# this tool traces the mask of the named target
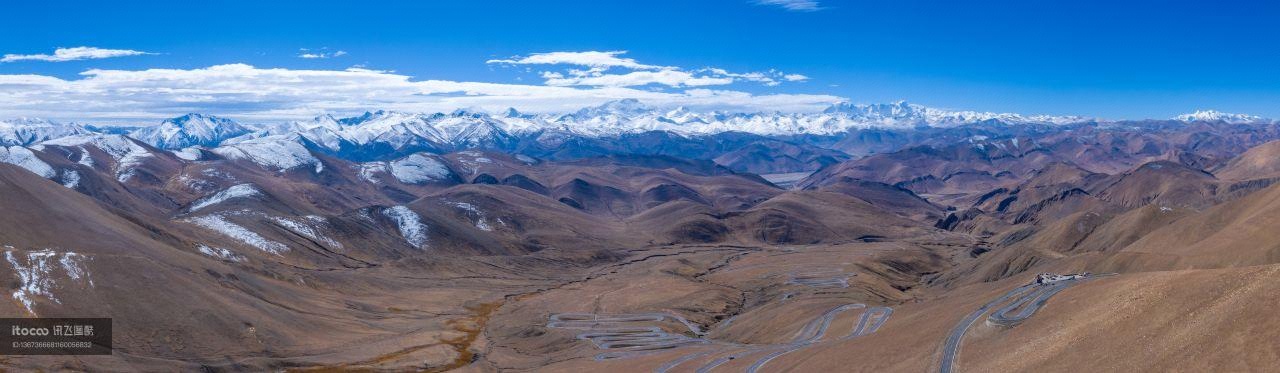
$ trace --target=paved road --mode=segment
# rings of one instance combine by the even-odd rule
[[[693,338],[681,333],[668,333],[654,324],[666,320],[674,320],[683,324],[693,333],[697,335],[703,334],[698,326],[679,316],[665,313],[621,314],[606,315],[586,313],[562,313],[551,316],[546,327],[585,331],[578,334],[576,338],[591,341],[596,347],[608,351],[595,356],[595,360],[603,360],[641,355],[686,345],[710,343],[702,338]]]
[[[845,340],[854,338],[873,333],[879,329],[887,320],[892,313],[892,309],[887,307],[873,307],[865,310],[857,323],[851,333],[839,339]],[[816,338],[790,346],[782,350],[774,352],[758,360],[747,369],[747,373],[755,373],[766,364],[771,361],[786,354],[805,348],[821,339],[821,334]],[[828,317],[826,324],[831,323]],[[825,334],[825,327],[822,333]]]
[[[705,334],[698,325],[691,322],[681,316],[665,313],[614,314],[572,313],[563,313],[550,316],[550,321],[547,326],[553,328],[578,329],[592,329],[596,326],[624,323],[649,322],[658,322],[670,319],[680,322],[697,335]]]
[[[1057,281],[1049,284],[1027,284],[1011,290],[1000,297],[984,305],[970,314],[957,325],[948,336],[943,347],[943,355],[940,366],[940,373],[951,373],[954,369],[956,359],[961,341],[967,330],[983,315],[992,309],[1016,297],[1017,299],[998,309],[989,316],[988,320],[994,324],[1008,326],[1015,325],[1030,317],[1042,307],[1050,297],[1067,288],[1089,278]]]
[[[848,281],[852,274],[846,273],[840,269],[824,269],[820,268],[800,271],[794,271],[790,273],[788,283],[812,287],[825,288],[829,288],[836,287],[845,288],[849,287]]]
[[[1008,326],[1017,325],[1031,316],[1041,308],[1052,296],[1081,280],[1064,280],[1039,286],[1034,290],[1023,295],[1013,302],[994,311],[987,319],[994,324]]]
[[[851,333],[841,339],[851,339],[876,332],[888,319],[894,310],[889,307],[872,307],[867,309],[861,317],[859,323]]]
[[[685,355],[669,362],[654,370],[658,373],[664,373],[684,363],[730,351],[730,353],[715,359],[699,367],[696,371],[700,373],[707,373],[728,362],[754,355],[764,354],[747,369],[747,373],[754,373],[770,361],[791,352],[799,350],[821,341],[825,337],[832,322],[839,314],[847,311],[866,308],[858,322],[848,334],[839,339],[848,339],[872,333],[880,328],[892,313],[892,309],[887,307],[874,307],[868,308],[863,304],[847,304],[835,307],[806,324],[792,342],[783,344],[756,346],[729,344],[722,344],[717,348]]]
[[[958,352],[958,348],[961,340],[964,334],[973,323],[992,308],[1023,292],[1027,291],[1036,286],[1035,284],[1029,284],[1018,287],[1012,290],[1000,297],[984,305],[970,314],[957,325],[948,336],[944,345],[942,361],[940,367],[940,373],[948,373],[952,372],[955,358]]]

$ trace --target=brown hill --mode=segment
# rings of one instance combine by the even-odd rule
[[[1201,209],[1215,203],[1219,183],[1211,174],[1170,161],[1159,161],[1144,164],[1133,170],[1113,176],[1107,180],[1101,181],[1089,189],[1091,193],[1101,199],[1125,208],[1133,208],[1149,204],[1157,204],[1163,206]]]
[[[1199,213],[1186,217],[1144,236],[1101,264],[1101,269],[1130,270],[1154,270],[1188,268],[1216,268],[1268,264],[1280,262],[1280,235],[1272,223],[1280,218],[1280,186],[1273,186],[1242,198],[1211,207]]]
[[[1280,141],[1272,141],[1251,148],[1228,162],[1222,167],[1214,171],[1215,176],[1223,180],[1238,181],[1258,179],[1271,179],[1280,177]]]

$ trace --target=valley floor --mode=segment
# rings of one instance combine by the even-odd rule
[[[957,235],[917,240],[767,247],[691,245],[639,249],[576,274],[527,274],[525,278],[496,279],[444,278],[414,280],[431,290],[381,302],[380,317],[400,321],[368,321],[382,330],[360,338],[250,358],[212,358],[206,369],[249,371],[269,368],[304,372],[367,371],[564,372],[601,371],[617,372],[938,371],[947,334],[970,313],[1014,288],[1032,282],[1030,273],[999,281],[947,289],[945,284],[929,284],[935,273],[967,258],[971,243]],[[1280,264],[1236,268],[1147,272],[1101,277],[1066,288],[1026,321],[1011,327],[993,324],[984,313],[964,334],[953,371],[1101,371],[1263,370],[1277,358],[1272,342],[1280,338],[1280,320],[1269,316],[1280,298],[1276,282],[1263,280],[1280,275]],[[196,364],[119,354],[106,357],[5,357],[0,363],[5,369],[134,370],[196,369]],[[402,332],[385,332],[396,324]],[[1069,262],[1056,270],[1071,271]]]

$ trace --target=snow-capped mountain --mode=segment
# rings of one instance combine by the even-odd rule
[[[445,136],[441,131],[430,124],[431,115],[422,113],[411,113],[379,110],[374,112],[367,112],[359,117],[345,118],[338,121],[344,126],[341,132],[342,137],[356,144],[385,143],[396,149],[400,149],[411,146],[427,146],[446,142]]]
[[[88,133],[88,129],[76,124],[64,124],[37,118],[19,118],[12,120],[0,120],[0,145],[29,145],[52,139],[73,135]]]
[[[998,121],[1008,124],[1066,124],[1084,122],[1092,118],[1073,116],[1051,116],[1043,115],[1027,116],[1011,113],[1000,113],[969,111],[954,111],[932,108],[900,101],[884,104],[859,105],[846,102],[834,104],[823,112],[829,114],[843,114],[849,121],[886,126],[949,126],[971,124],[992,121]]]
[[[138,144],[136,140],[123,135],[103,134],[94,133],[68,136],[47,141],[33,148],[37,148],[46,145],[69,147],[76,147],[81,149],[80,163],[92,167],[94,161],[85,152],[85,147],[94,147],[110,156],[113,163],[113,171],[117,179],[121,182],[126,182],[135,175],[135,170],[144,160],[154,156],[144,145]]]
[[[449,113],[419,113],[377,110],[350,117],[318,116],[309,120],[248,126],[229,119],[194,113],[162,121],[159,125],[133,130],[128,136],[155,147],[174,151],[179,158],[194,161],[206,154],[215,154],[224,158],[248,160],[279,172],[306,165],[316,172],[322,172],[324,166],[311,152],[323,153],[360,162],[386,161],[417,152],[442,153],[476,148],[515,151],[530,146],[552,149],[574,139],[609,140],[654,131],[686,138],[734,133],[763,136],[818,135],[840,135],[855,129],[885,128],[889,129],[946,128],[973,125],[981,126],[1058,125],[1093,122],[1097,119],[1069,116],[1028,116],[1019,114],[944,110],[903,102],[865,105],[839,102],[820,112],[806,113],[766,112],[748,113],[698,110],[685,107],[655,108],[635,99],[623,99],[566,113],[523,113],[513,108],[497,114],[463,108]],[[109,139],[94,127],[27,118],[0,122],[0,146],[37,146],[42,143],[69,146],[68,140]],[[1176,117],[1183,121],[1224,121],[1232,124],[1264,121],[1256,116],[1206,111]],[[8,149],[6,159],[29,159],[21,149]],[[123,136],[111,137],[111,144],[128,145]],[[100,148],[115,150],[127,147],[94,145]],[[127,178],[128,166],[118,176]]]
[[[296,135],[334,152],[345,151],[349,147],[367,147],[380,146],[395,150],[414,148],[432,150],[467,148],[501,148],[516,142],[513,133],[524,134],[543,128],[534,121],[518,114],[508,117],[497,117],[486,114],[458,110],[449,114],[439,113],[431,114],[384,111],[367,112],[359,116],[347,118],[335,118],[329,115],[320,116],[308,121],[299,121],[265,127],[261,130],[227,141],[228,145],[266,136]]]
[[[1193,113],[1179,115],[1174,118],[1177,120],[1186,122],[1203,121],[1221,121],[1229,123],[1252,123],[1266,121],[1261,117],[1252,115],[1220,112],[1213,110],[1200,110]]]
[[[249,129],[232,120],[215,116],[193,113],[179,117],[165,120],[159,125],[141,128],[131,133],[130,136],[161,149],[180,149],[192,146],[216,146],[224,140],[249,133]]]
[[[1082,122],[1089,118],[1042,116],[941,110],[903,102],[869,105],[838,103],[819,113],[737,113],[691,110],[685,107],[662,109],[649,106],[635,99],[622,99],[564,114],[528,114],[512,109],[497,115],[469,110],[430,114],[378,110],[345,119],[323,114],[310,120],[257,126],[243,125],[233,120],[194,113],[166,120],[158,125],[134,130],[129,136],[162,149],[176,150],[197,146],[212,148],[267,137],[302,139],[334,152],[350,151],[356,148],[379,147],[398,151],[407,149],[440,151],[473,148],[502,148],[514,144],[520,137],[534,135],[557,137],[609,137],[652,131],[666,131],[685,136],[712,135],[727,132],[742,132],[760,135],[835,134],[858,128],[910,128],[920,126],[953,126],[997,121],[1008,124],[1060,124]],[[63,125],[34,119],[0,122],[0,141],[7,145],[28,145],[63,136],[93,132],[77,125]]]

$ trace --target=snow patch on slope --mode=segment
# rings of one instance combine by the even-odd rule
[[[404,158],[390,162],[390,170],[393,176],[402,182],[410,184],[414,184],[431,181],[438,181],[447,179],[450,175],[450,171],[446,165],[438,159],[421,154],[413,154]]]
[[[408,184],[418,184],[428,182],[448,180],[452,172],[443,161],[434,156],[419,153],[415,153],[400,159],[388,162],[365,162],[357,165],[360,178],[376,185],[382,181],[379,174],[388,173],[398,181]]]
[[[119,182],[127,182],[135,173],[135,168],[152,155],[145,147],[122,135],[89,134],[65,137],[45,142],[41,145],[55,145],[71,147],[82,147],[88,145],[94,146],[111,156],[116,163],[114,171]],[[82,157],[88,156],[86,151]]]
[[[313,215],[305,218],[306,222],[302,222],[282,217],[271,217],[271,220],[290,231],[308,238],[334,249],[342,249],[343,247],[339,242],[322,234],[320,228],[314,227],[311,224],[321,225],[326,221],[323,217]]]
[[[456,153],[459,155],[458,160],[470,173],[474,174],[478,173],[482,164],[489,164],[494,162],[485,156],[482,152],[471,150]]]
[[[258,196],[263,194],[251,184],[239,184],[218,192],[212,195],[196,201],[188,208],[188,212],[193,212],[231,199]]]
[[[427,244],[427,227],[422,223],[419,215],[405,206],[394,206],[383,211],[383,214],[395,222],[401,234],[410,245],[420,248]]]
[[[21,146],[14,146],[6,147],[0,146],[0,162],[12,164],[21,167],[45,178],[53,178],[56,174],[54,169],[49,165],[43,161],[37,158],[31,150]]]
[[[70,189],[75,189],[79,185],[80,179],[80,174],[75,170],[63,170],[61,180],[62,178],[62,185]]]
[[[300,166],[309,165],[313,166],[316,173],[323,171],[323,165],[320,160],[314,157],[308,149],[292,137],[286,138],[279,136],[269,136],[214,148],[212,152],[231,159],[245,159],[264,167],[283,172]]]
[[[234,262],[244,262],[246,258],[227,249],[212,247],[201,244],[198,247],[198,251],[203,254],[212,257],[225,261]]]
[[[198,148],[192,147],[185,148],[171,151],[172,154],[181,159],[188,161],[193,161],[200,160],[202,155],[201,151]]]
[[[389,165],[383,162],[369,162],[358,164],[360,178],[371,183],[376,184],[380,183],[380,182],[376,175],[379,173],[384,173],[389,172]]]
[[[79,147],[79,157],[77,163],[90,168],[93,168],[95,163],[87,150],[83,147]]]
[[[469,217],[475,219],[474,223],[477,228],[483,231],[492,231],[493,227],[486,220],[485,214],[474,205],[466,202],[445,202],[448,204],[463,210],[467,213]]]
[[[278,255],[289,250],[289,248],[283,244],[269,240],[256,233],[229,221],[224,216],[215,214],[210,215],[186,219],[186,221],[196,225],[219,233],[261,250],[268,253]]]
[[[94,284],[84,263],[89,258],[84,255],[71,252],[58,253],[50,249],[35,251],[17,252],[10,246],[6,246],[5,257],[19,279],[18,289],[11,296],[23,304],[27,311],[34,315],[35,297],[39,296],[59,304],[62,303],[53,295],[53,290],[59,287],[54,278],[55,270],[60,269],[63,274],[73,281],[87,283],[91,288]]]

